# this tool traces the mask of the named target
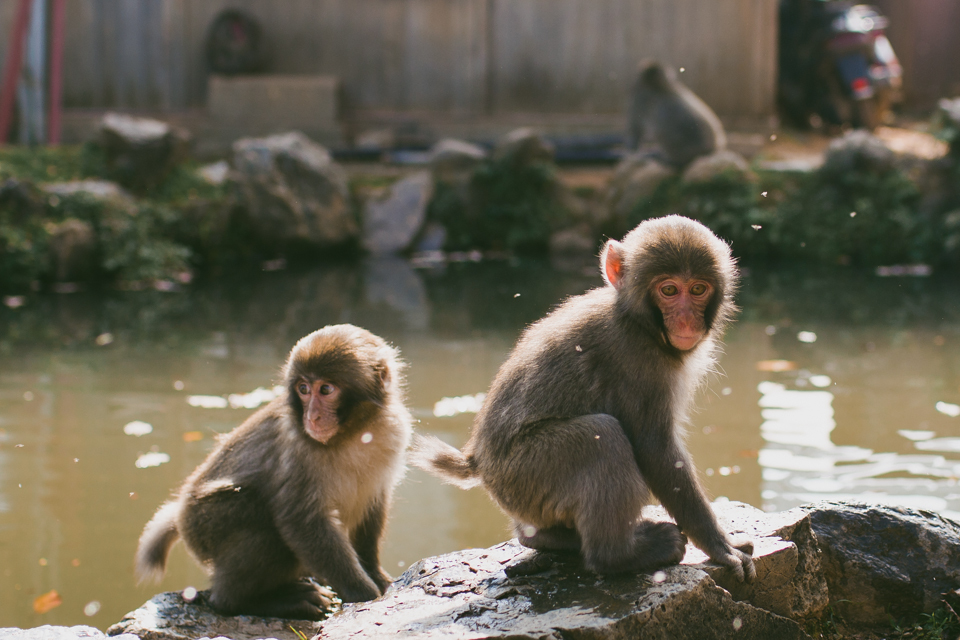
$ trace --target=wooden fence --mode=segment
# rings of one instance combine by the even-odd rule
[[[271,70],[280,73],[325,73],[341,77],[346,109],[442,112],[469,116],[527,112],[586,114],[614,114],[622,111],[637,63],[647,56],[684,69],[682,79],[721,114],[762,119],[774,113],[778,0],[271,0],[68,0],[63,96],[67,107],[176,110],[204,105],[207,74],[203,53],[205,31],[216,14],[226,7],[241,8],[258,18],[271,43]],[[0,1],[0,42],[6,42],[16,2]]]

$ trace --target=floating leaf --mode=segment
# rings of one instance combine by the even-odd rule
[[[34,611],[39,614],[43,614],[61,605],[62,603],[62,599],[56,590],[52,590],[42,595],[41,595],[34,599],[33,606]]]
[[[190,431],[182,434],[182,438],[184,442],[194,442],[202,440],[203,436],[202,432],[198,431]]]
[[[755,366],[758,371],[769,372],[781,372],[797,370],[798,366],[796,362],[785,360],[766,360],[762,361],[758,361]]]

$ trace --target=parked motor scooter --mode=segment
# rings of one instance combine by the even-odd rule
[[[782,116],[792,124],[806,127],[818,120],[826,125],[874,128],[892,117],[891,107],[901,100],[902,68],[884,30],[890,21],[873,6],[838,0],[780,0],[780,73],[778,95]]]

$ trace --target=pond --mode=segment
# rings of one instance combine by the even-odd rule
[[[527,261],[472,262],[468,259],[441,267],[386,260],[300,271],[288,268],[230,284],[197,284],[184,291],[34,296],[17,308],[0,307],[0,627],[89,624],[104,629],[159,591],[207,586],[205,575],[177,545],[162,584],[135,586],[131,561],[142,525],[213,446],[213,436],[239,424],[276,383],[279,366],[296,339],[325,324],[347,322],[366,327],[399,347],[408,364],[408,399],[421,429],[459,445],[467,438],[477,393],[483,393],[522,329],[565,297],[602,283],[593,264],[554,265]],[[814,500],[855,497],[927,509],[960,519],[960,289],[950,277],[886,277],[854,270],[769,269],[758,265],[747,270],[738,299],[743,311],[726,336],[720,369],[700,395],[688,442],[711,495],[778,511]],[[508,538],[507,521],[481,490],[462,491],[412,469],[399,487],[383,548],[384,567],[395,576],[422,557],[469,547],[488,546]],[[43,614],[34,612],[35,598],[56,590],[61,604]]]

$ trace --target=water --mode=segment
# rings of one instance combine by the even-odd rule
[[[31,298],[19,309],[0,308],[0,627],[88,624],[104,629],[158,591],[207,586],[206,577],[178,544],[161,585],[135,586],[132,555],[143,524],[212,447],[214,434],[228,431],[252,412],[251,406],[275,384],[279,365],[296,339],[325,324],[352,321],[397,344],[408,363],[408,396],[420,428],[459,445],[466,439],[477,394],[483,392],[521,330],[565,297],[601,283],[594,266],[567,265],[564,271],[534,262],[462,263],[441,270],[415,269],[398,260],[297,272],[291,269],[228,285],[196,286],[185,292],[134,292],[101,296],[83,293]],[[777,511],[816,499],[857,497],[960,515],[960,291],[948,277],[884,278],[851,270],[814,272],[755,269],[748,273],[738,299],[744,311],[727,336],[721,376],[712,377],[690,426],[689,444],[711,494]],[[507,521],[481,490],[461,491],[412,469],[398,490],[383,548],[383,565],[395,576],[419,558],[467,547],[488,546],[508,538]],[[43,614],[34,612],[33,601],[55,589],[63,603]],[[237,408],[206,408],[193,396],[216,396],[220,405],[230,393]]]

